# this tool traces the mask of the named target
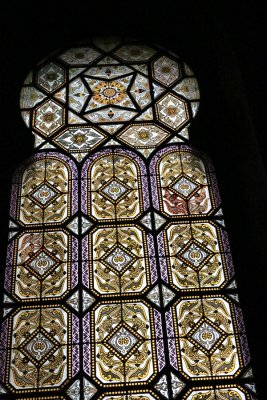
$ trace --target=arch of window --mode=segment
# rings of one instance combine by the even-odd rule
[[[197,112],[199,104],[199,89],[192,70],[174,54],[154,46],[111,38],[101,39],[58,52],[41,62],[28,76],[23,85],[20,104],[23,119],[35,136],[35,154],[22,165],[14,176],[11,198],[9,239],[5,275],[0,344],[0,399],[103,399],[107,400],[222,399],[253,400],[255,391],[245,331],[235,283],[231,254],[223,217],[214,168],[208,157],[190,146],[188,128]]]

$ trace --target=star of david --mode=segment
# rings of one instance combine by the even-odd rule
[[[129,254],[120,246],[116,246],[116,247],[112,249],[104,259],[104,260],[107,264],[118,272],[120,273],[131,265],[134,259],[134,257]]]
[[[44,207],[45,207],[54,200],[59,194],[59,193],[56,189],[51,187],[48,183],[43,183],[40,185],[33,191],[29,195],[34,202]]]
[[[129,189],[123,184],[119,181],[115,179],[112,179],[105,187],[100,190],[107,198],[113,202],[115,202],[119,200],[125,193],[129,191]]]
[[[132,75],[118,79],[109,80],[105,81],[95,79],[85,78],[89,85],[92,95],[86,110],[87,111],[105,106],[111,105],[115,105],[123,107],[135,108],[135,107],[127,92],[129,86],[131,81]]]
[[[193,342],[197,343],[206,354],[210,354],[214,352],[221,342],[225,339],[226,335],[219,327],[215,326],[213,322],[205,319],[201,319],[195,328],[190,332],[189,337]]]
[[[194,240],[185,245],[187,246],[181,250],[178,254],[179,258],[186,262],[191,267],[196,270],[200,269],[201,265],[211,257],[211,253],[208,249],[203,247],[200,243]]]
[[[34,364],[39,365],[43,363],[47,358],[51,354],[59,347],[59,344],[51,337],[46,332],[39,329],[35,332],[31,336],[27,341],[23,343],[23,345],[20,349],[26,357],[29,357]]]
[[[123,324],[119,324],[111,333],[105,340],[105,343],[109,349],[110,348],[115,351],[118,357],[124,359],[128,358],[134,350],[138,348],[142,342],[142,338],[136,333],[132,333],[130,329],[126,328]]]
[[[196,183],[184,176],[180,177],[171,187],[173,189],[180,195],[186,199],[190,197],[190,196],[195,190],[198,186]]]

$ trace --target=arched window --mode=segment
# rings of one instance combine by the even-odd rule
[[[199,92],[197,82],[190,68],[174,54],[156,47],[132,42],[123,43],[118,39],[97,39],[90,43],[59,51],[40,63],[26,78],[21,93],[22,117],[35,136],[35,154],[20,167],[14,177],[11,200],[9,241],[5,277],[0,345],[0,393],[6,398],[67,399],[144,400],[183,399],[225,399],[250,400],[254,391],[247,341],[237,294],[232,262],[213,165],[207,156],[190,145],[188,128],[199,108]]]

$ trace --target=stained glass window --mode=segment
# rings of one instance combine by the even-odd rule
[[[11,195],[9,239],[5,275],[0,343],[0,399],[158,400],[171,399],[196,400],[254,400],[255,391],[246,336],[236,286],[230,249],[213,165],[207,156],[190,145],[189,127],[198,110],[200,96],[197,81],[192,71],[177,55],[155,46],[109,38],[58,51],[40,63],[27,77],[22,87],[20,104],[23,119],[35,137],[35,150],[33,156],[22,164],[14,176]]]

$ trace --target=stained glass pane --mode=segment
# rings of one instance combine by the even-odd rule
[[[198,110],[200,96],[197,81],[191,69],[178,57],[153,45],[125,42],[115,38],[98,39],[91,43],[59,51],[39,64],[27,77],[22,87],[20,104],[23,119],[35,136],[35,154],[20,167],[14,177],[11,197],[9,238],[5,275],[0,343],[0,398],[6,399],[105,400],[162,400],[166,399],[209,400],[225,399],[253,400],[255,391],[245,331],[234,278],[234,269],[213,166],[208,157],[189,145],[189,126]]]

